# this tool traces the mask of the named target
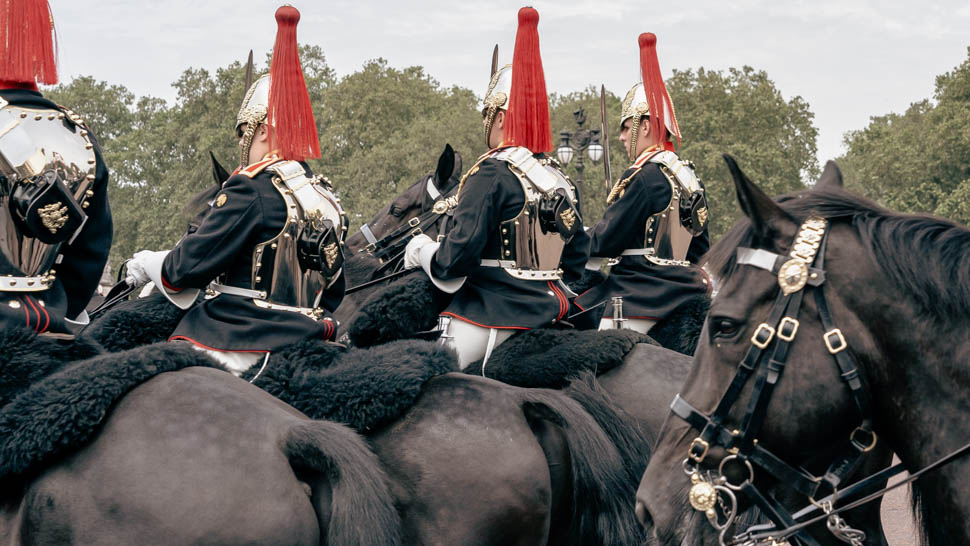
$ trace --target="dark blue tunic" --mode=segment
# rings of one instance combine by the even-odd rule
[[[496,159],[485,159],[467,180],[461,192],[451,225],[432,262],[432,273],[443,280],[467,276],[466,281],[443,313],[480,326],[511,329],[529,329],[547,325],[564,318],[569,309],[569,295],[558,281],[524,280],[512,277],[501,268],[479,266],[481,259],[500,259],[500,223],[518,217],[525,204],[525,196],[520,182],[510,170],[507,163]],[[582,275],[589,243],[589,236],[582,229],[566,244],[561,262],[564,281],[578,280]]]
[[[589,309],[603,302],[602,318],[612,318],[613,309],[609,302],[613,296],[623,297],[623,311],[625,318],[658,320],[668,315],[685,302],[709,291],[709,282],[705,273],[697,266],[686,267],[673,265],[662,266],[651,263],[643,256],[622,256],[619,262],[611,268],[609,276],[604,282],[588,290],[575,299],[575,304],[582,309]],[[670,183],[655,163],[648,163],[641,168],[632,167],[625,172],[621,179],[633,176],[623,195],[608,207],[602,219],[592,231],[590,257],[615,258],[628,249],[645,248],[645,225],[649,217],[662,211],[669,205],[672,195]],[[686,259],[694,265],[710,246],[709,236],[706,230],[692,240]]]
[[[227,285],[251,289],[252,259],[256,245],[274,239],[282,230],[287,218],[285,201],[272,184],[273,172],[263,169],[251,178],[243,174],[235,174],[226,181],[197,228],[186,235],[170,252],[163,263],[162,274],[167,289],[204,288],[219,275],[227,273]],[[190,341],[201,347],[227,351],[256,352],[275,351],[287,345],[307,339],[333,339],[336,332],[336,323],[329,317],[315,320],[296,312],[263,308],[256,305],[251,298],[225,294],[195,304],[182,319],[170,339]],[[344,293],[344,279],[343,274],[323,295],[320,306],[331,313],[340,304]]]

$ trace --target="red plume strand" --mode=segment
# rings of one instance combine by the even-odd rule
[[[663,134],[666,115],[670,116],[673,133],[677,136],[678,146],[680,142],[679,129],[674,113],[673,106],[661,74],[656,48],[657,37],[652,33],[641,33],[638,39],[640,54],[641,73],[644,92],[647,99],[650,114],[649,119],[650,128],[653,134]]]
[[[505,136],[506,143],[527,148],[534,153],[549,152],[552,148],[548,100],[540,52],[537,27],[539,18],[538,12],[530,7],[523,7],[518,12],[518,26],[512,63],[513,69],[508,111],[506,119]]]
[[[7,86],[35,88],[36,83],[53,84],[58,82],[52,16],[47,0],[0,0],[0,81]]]
[[[291,6],[282,6],[277,10],[275,15],[278,25],[278,30],[273,52],[270,73],[270,87],[268,111],[268,122],[274,128],[271,134],[271,146],[278,150],[282,158],[291,160],[302,161],[309,157],[320,158],[319,138],[300,60],[296,34],[296,28],[300,18],[299,10]]]

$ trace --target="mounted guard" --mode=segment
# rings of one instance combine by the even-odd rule
[[[483,126],[490,151],[480,157],[461,182],[453,223],[440,243],[422,235],[410,240],[405,253],[406,267],[421,267],[440,289],[456,295],[441,317],[442,342],[456,350],[462,367],[489,356],[492,349],[518,331],[551,325],[565,318],[572,294],[561,281],[581,278],[589,240],[583,228],[578,192],[555,160],[544,154],[552,148],[547,97],[538,43],[538,12],[529,7],[520,9],[513,63],[494,72],[484,99]]]
[[[694,172],[692,164],[678,157],[672,141],[681,137],[672,102],[662,79],[656,52],[656,35],[644,32],[639,38],[642,81],[633,86],[623,100],[620,122],[620,137],[633,163],[613,187],[607,199],[608,206],[601,221],[593,228],[588,269],[599,269],[607,259],[612,265],[609,277],[602,283],[586,291],[575,300],[577,307],[600,315],[599,329],[626,328],[645,333],[658,321],[692,298],[705,295],[709,289],[708,277],[695,263],[710,246],[707,228],[709,218],[704,188]],[[594,310],[600,306],[604,307],[602,312]]]
[[[42,97],[36,84],[57,84],[53,18],[47,0],[23,0],[0,4],[0,276],[0,323],[4,328],[25,327],[39,333],[68,335],[88,322],[85,308],[94,292],[108,258],[112,237],[112,222],[107,196],[108,172],[95,137],[79,115]]]
[[[327,179],[312,174],[304,159],[320,157],[319,140],[298,54],[296,27],[301,14],[289,5],[276,10],[278,31],[269,75],[262,76],[248,89],[237,117],[236,129],[240,147],[240,165],[217,193],[197,230],[187,234],[171,251],[141,251],[128,264],[128,273],[135,284],[152,281],[173,304],[190,309],[173,333],[169,341],[185,341],[209,353],[238,375],[261,360],[265,364],[271,352],[304,339],[334,339],[338,325],[329,315],[342,301],[345,286],[342,266],[346,219]],[[200,290],[206,289],[205,300],[195,303]]]

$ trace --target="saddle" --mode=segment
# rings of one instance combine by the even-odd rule
[[[587,371],[599,375],[621,365],[625,357],[638,343],[658,344],[648,336],[631,330],[576,330],[543,328],[525,331],[512,337],[497,347],[483,367],[481,360],[464,369],[465,373],[480,375],[521,387],[562,389],[571,381]]]

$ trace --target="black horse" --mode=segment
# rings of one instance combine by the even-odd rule
[[[695,415],[711,415],[725,391],[740,403],[732,405],[721,422],[741,438],[752,421],[740,421],[755,391],[764,392],[764,381],[747,382],[741,391],[726,391],[747,351],[766,343],[790,342],[784,374],[765,405],[757,446],[777,456],[782,463],[796,467],[814,454],[849,444],[858,449],[882,444],[896,452],[910,473],[919,470],[964,444],[970,437],[970,423],[965,419],[970,380],[962,365],[970,354],[970,260],[964,250],[970,247],[970,231],[954,223],[930,217],[895,214],[841,189],[839,170],[831,162],[816,189],[788,196],[775,203],[758,189],[729,158],[740,204],[748,219],[736,226],[711,250],[708,259],[719,288],[690,373],[681,393],[680,413],[700,424]],[[637,496],[644,522],[660,544],[680,544],[689,529],[705,543],[717,543],[717,534],[700,513],[683,511],[691,483],[684,471],[684,460],[701,459],[699,472],[725,459],[722,435],[706,454],[699,431],[673,415],[666,424]],[[913,497],[924,544],[970,544],[970,494],[960,484],[970,468],[970,461],[964,456],[913,483]],[[827,234],[814,251],[825,256],[807,271],[801,313],[782,329],[783,338],[774,339],[762,325],[783,287],[796,286],[801,274],[780,276],[750,265],[750,257],[739,265],[735,248],[746,247],[781,255],[806,252],[813,244],[792,245],[797,233],[804,244],[810,239],[805,226],[823,227]],[[773,481],[770,470],[758,464],[751,471],[756,489]],[[745,469],[731,483],[738,484],[751,477]],[[767,377],[763,367],[756,377]]]
[[[26,333],[6,331],[0,337],[6,360],[0,366],[0,438],[0,541],[10,544],[135,544],[139,543],[274,544],[401,544],[400,523],[383,469],[362,438],[345,426],[323,421],[313,421],[264,392],[220,369],[196,351],[168,343],[97,356],[65,366],[49,361],[51,356],[70,358],[78,349]],[[27,368],[54,372],[27,385],[19,379],[31,373]]]

